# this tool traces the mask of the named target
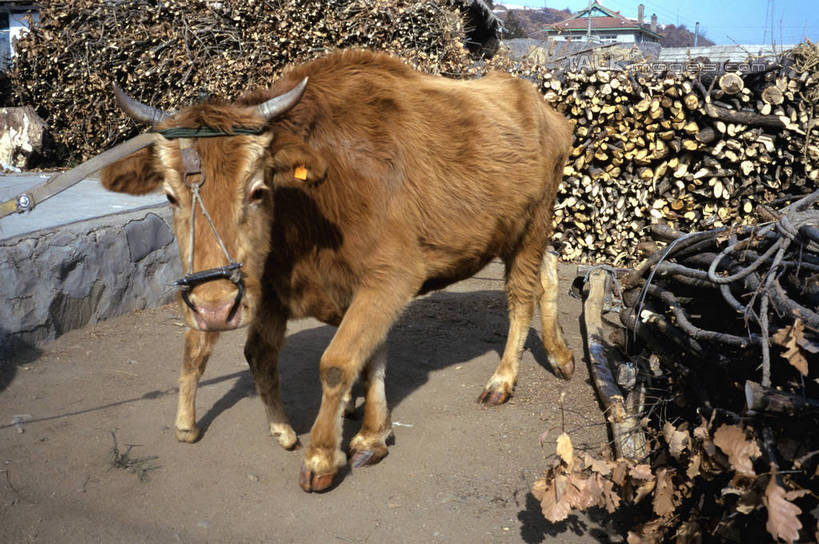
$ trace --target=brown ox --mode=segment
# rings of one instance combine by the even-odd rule
[[[183,266],[189,262],[192,200],[181,150],[193,148],[201,161],[202,176],[194,175],[188,181],[202,181],[201,197],[230,256],[241,265],[246,293],[236,305],[237,284],[224,278],[195,285],[188,293],[191,305],[181,304],[187,323],[176,426],[177,439],[191,443],[198,438],[194,409],[196,387],[220,330],[250,326],[244,351],[268,417],[271,431],[285,449],[298,445],[280,400],[277,361],[288,319],[312,316],[339,328],[320,360],[322,402],[309,439],[299,480],[304,490],[325,490],[347,460],[341,448],[341,417],[353,383],[363,371],[366,396],[362,427],[349,446],[354,467],[385,457],[391,424],[384,392],[385,336],[403,309],[415,296],[472,276],[496,256],[505,262],[510,326],[503,358],[478,400],[488,404],[502,404],[514,390],[521,353],[537,301],[541,307],[543,341],[553,368],[568,379],[575,367],[556,322],[556,259],[545,251],[552,229],[552,208],[572,138],[567,121],[550,108],[530,83],[496,73],[474,81],[455,81],[418,73],[387,54],[345,50],[292,69],[270,89],[252,92],[233,104],[209,100],[171,116],[125,98],[127,111],[143,119],[161,120],[156,127],[208,127],[229,132],[241,127],[260,133],[207,138],[168,139],[158,134],[153,145],[104,170],[101,181],[110,190],[141,194],[161,188],[171,202]],[[192,272],[229,264],[201,210],[195,212]],[[274,113],[257,105],[279,96]],[[303,96],[298,85],[309,77]]]

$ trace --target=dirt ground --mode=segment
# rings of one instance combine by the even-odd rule
[[[386,387],[394,424],[394,442],[381,464],[348,472],[336,488],[325,494],[306,494],[297,486],[303,451],[285,452],[266,431],[265,417],[242,354],[243,330],[223,335],[198,391],[197,418],[204,434],[196,445],[177,443],[172,426],[176,407],[176,388],[184,327],[174,306],[138,312],[66,334],[42,348],[38,356],[7,368],[0,404],[0,542],[42,542],[370,542],[609,542],[608,515],[573,516],[561,524],[546,523],[529,487],[543,471],[561,428],[560,393],[565,392],[565,427],[576,446],[597,450],[607,441],[606,429],[589,379],[579,330],[580,302],[567,295],[575,267],[561,264],[560,317],[578,364],[573,381],[563,382],[550,371],[534,319],[514,398],[502,407],[485,408],[474,402],[500,359],[508,322],[499,266],[494,264],[473,279],[415,301],[391,332]],[[317,364],[335,329],[311,320],[291,322],[280,363],[284,403],[303,444],[321,401]],[[122,453],[133,443],[129,457],[157,456],[147,482],[120,468],[107,468],[114,432]],[[361,422],[351,418],[344,423],[345,446]],[[549,431],[543,448],[537,442],[543,431]]]

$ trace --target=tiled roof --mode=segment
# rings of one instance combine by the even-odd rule
[[[591,17],[591,25],[592,29],[610,29],[639,30],[640,26],[634,21],[621,17]],[[574,30],[587,30],[589,18],[585,17],[568,19],[551,25],[554,29],[559,31]]]

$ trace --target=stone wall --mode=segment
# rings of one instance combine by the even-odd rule
[[[175,291],[170,284],[181,275],[178,250],[171,229],[171,214],[167,207],[159,207],[85,221],[0,241],[0,360],[17,358],[21,351],[55,338],[66,331],[135,310],[160,305],[173,299]]]

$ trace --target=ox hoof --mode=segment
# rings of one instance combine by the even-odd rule
[[[379,463],[387,454],[386,450],[382,452],[374,450],[361,450],[354,453],[351,458],[351,466],[354,468],[358,468]]]
[[[481,393],[476,402],[487,405],[499,405],[505,403],[511,396],[510,394],[504,391],[497,391],[487,388]]]
[[[575,369],[574,357],[570,355],[564,363],[560,363],[551,359],[549,359],[553,369],[558,376],[563,379],[567,381],[571,379],[574,373]]]
[[[177,440],[180,442],[189,443],[193,443],[197,441],[200,437],[200,429],[196,426],[194,426],[190,429],[184,429],[176,428],[175,432]]]
[[[351,468],[359,468],[364,466],[378,464],[388,453],[387,441],[392,435],[392,427],[389,418],[384,425],[385,430],[377,433],[368,433],[364,434],[360,433],[353,437],[350,443],[350,448],[352,456],[350,462]]]
[[[276,438],[283,449],[290,451],[299,449],[301,445],[297,436],[293,430],[289,425],[280,426],[275,424],[271,424],[270,429],[272,436]]]
[[[328,490],[332,486],[336,473],[335,471],[323,474],[314,474],[312,470],[303,465],[300,472],[299,479],[299,484],[305,492],[319,492]]]

